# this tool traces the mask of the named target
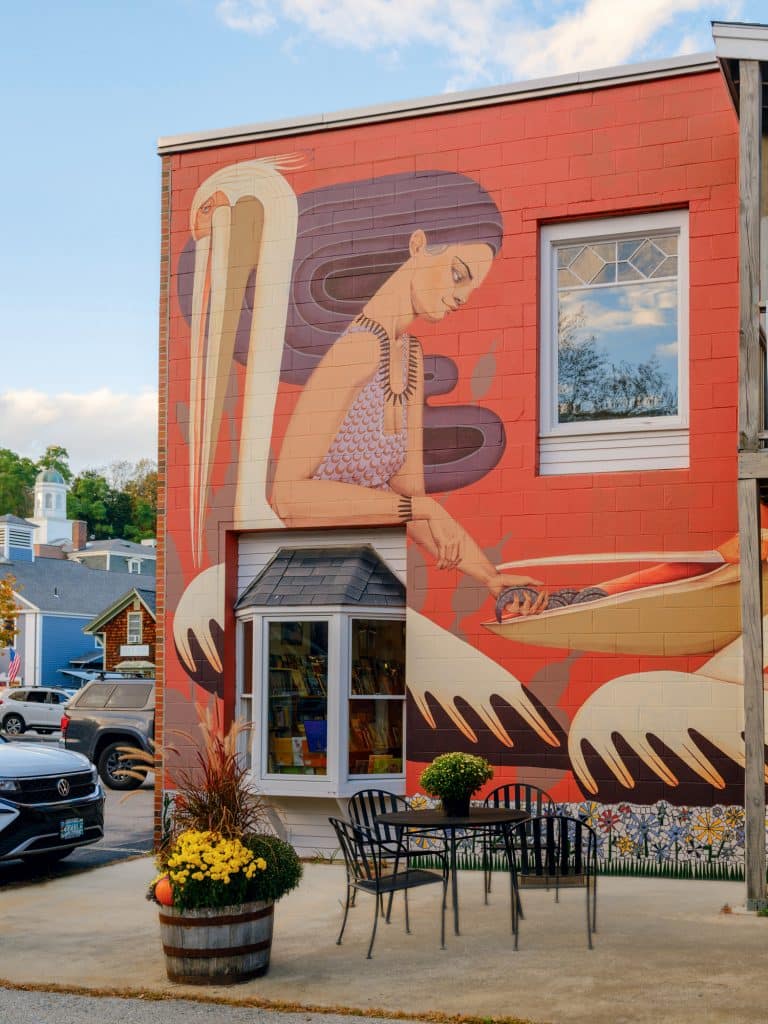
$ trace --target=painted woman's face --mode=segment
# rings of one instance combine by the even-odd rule
[[[411,279],[410,288],[411,302],[414,314],[433,322],[439,322],[449,313],[458,309],[466,303],[470,295],[484,280],[490,270],[493,259],[493,250],[484,243],[460,243],[438,248],[430,251],[423,232],[417,231],[411,236]]]

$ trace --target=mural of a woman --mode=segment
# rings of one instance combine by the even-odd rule
[[[275,463],[271,494],[268,481],[271,421],[278,384],[275,368],[278,324],[272,307],[269,345],[259,321],[264,303],[254,296],[234,521],[238,530],[278,524],[289,527],[350,526],[407,524],[412,538],[432,555],[439,569],[458,568],[496,596],[504,589],[533,582],[529,577],[500,573],[465,529],[426,491],[424,476],[424,357],[419,343],[407,330],[416,319],[437,323],[462,307],[486,278],[502,240],[501,216],[489,195],[473,180],[450,172],[424,172],[326,188],[298,196],[298,240],[290,277],[290,308],[281,311],[289,326],[282,358],[283,377],[303,384]],[[500,694],[551,746],[559,743],[518,680],[494,661],[430,621],[409,611],[409,630],[439,638],[445,648],[473,661],[471,695],[462,681],[431,683],[428,691],[469,739],[476,736],[455,704],[455,696],[467,698],[486,725],[509,747],[513,744],[491,705],[491,695]],[[188,637],[192,632],[212,664],[220,666],[209,621],[223,621],[223,571],[216,565],[193,580],[179,603],[174,622],[177,649],[188,668],[195,666]],[[227,344],[210,337],[215,318],[211,315],[205,347],[231,362],[241,307],[246,305],[250,267],[256,270],[256,289],[265,263],[264,248],[249,230],[251,255],[232,252],[230,231],[228,259],[237,280],[237,290],[220,298],[232,321]],[[202,536],[208,489],[195,467],[211,464],[211,451],[191,452],[192,507],[199,509],[198,536]],[[194,414],[205,426],[191,432],[214,447],[221,428],[221,400],[214,410],[203,400]],[[193,299],[201,334],[205,332],[207,268],[198,266],[197,251],[194,279],[200,294]],[[200,189],[192,211],[217,202],[229,206],[216,174]],[[425,685],[411,684],[411,692],[426,719],[431,722]],[[208,367],[204,375],[221,380],[227,365]],[[253,432],[253,393],[260,394],[257,432]],[[228,253],[214,233],[209,246],[199,249]],[[196,381],[192,373],[191,418]],[[246,197],[240,188],[235,207]],[[269,501],[272,522],[263,506]]]
[[[356,316],[318,363],[302,390],[283,441],[271,501],[281,520],[289,527],[410,523],[410,536],[434,556],[438,568],[458,568],[497,595],[507,586],[524,585],[530,578],[500,574],[464,528],[436,500],[426,495],[424,477],[424,356],[420,343],[407,330],[416,319],[436,324],[463,307],[486,278],[501,243],[501,217],[489,196],[473,180],[445,173],[428,178],[400,174],[378,182],[377,205],[388,212],[387,222],[374,225],[364,237],[369,250],[363,267],[348,271],[360,299]],[[325,193],[324,212],[312,235],[321,241],[338,203]],[[325,263],[326,279],[319,284],[323,295],[334,270]],[[387,269],[384,274],[365,272],[373,262]]]

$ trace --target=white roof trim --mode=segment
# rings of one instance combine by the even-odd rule
[[[712,22],[712,32],[716,48],[716,56],[720,59],[742,59],[768,61],[768,25],[752,23]]]
[[[696,74],[717,70],[718,65],[713,54],[703,53],[667,58],[654,61],[572,73],[559,76],[386,104],[210,131],[164,137],[158,139],[158,151],[160,155],[268,138],[334,129],[354,125],[434,114],[504,102],[514,102],[542,96],[582,91],[683,74]]]

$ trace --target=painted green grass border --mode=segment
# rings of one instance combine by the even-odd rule
[[[608,861],[598,861],[597,869],[598,875],[620,877],[652,877],[682,880],[704,880],[738,882],[744,882],[744,871],[743,864],[737,862],[693,860],[668,861],[657,861],[650,858],[621,857]],[[457,853],[457,865],[460,870],[482,871],[483,867],[481,854],[460,849]],[[506,871],[506,861],[502,855],[493,855],[491,867],[493,871]],[[440,862],[425,857],[424,862],[435,868],[440,867]]]

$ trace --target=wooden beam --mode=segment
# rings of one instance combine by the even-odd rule
[[[759,61],[741,59],[739,63],[740,99],[739,185],[740,189],[739,224],[740,236],[739,441],[738,510],[739,514],[745,747],[745,869],[747,909],[766,907],[765,788],[765,736],[762,578],[759,480],[764,474],[764,461],[761,457],[759,435],[763,427],[759,301],[760,263],[760,170],[762,114],[761,73]]]
[[[741,479],[763,479],[768,480],[768,449],[761,449],[763,450],[752,452],[740,452],[738,458],[738,477]]]
[[[761,121],[761,73],[759,61],[742,59],[739,63],[740,87],[740,117],[739,172],[740,206],[739,210],[740,242],[739,268],[740,288],[739,395],[739,449],[743,451],[757,451],[760,446],[758,435],[762,428],[761,385],[762,364],[759,337],[760,177]]]
[[[765,793],[765,737],[764,706],[761,553],[759,492],[757,480],[738,480],[738,498],[740,541],[742,630],[743,640],[745,767],[745,874],[748,909],[758,909],[766,904]]]

